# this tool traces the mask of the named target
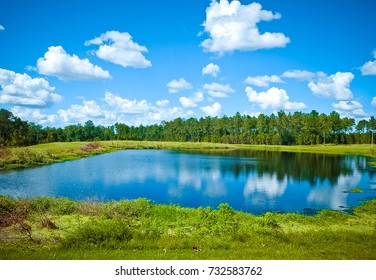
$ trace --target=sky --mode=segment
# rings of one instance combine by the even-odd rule
[[[118,122],[130,125],[148,125],[179,118],[191,118],[232,116],[238,112],[243,115],[257,116],[262,113],[268,115],[283,110],[288,113],[297,111],[309,113],[313,110],[327,114],[335,110],[343,117],[350,117],[356,120],[368,119],[376,113],[376,22],[374,18],[376,0],[306,0],[262,0],[258,1],[198,0],[185,1],[167,0],[154,1],[82,0],[50,1],[5,0],[0,2],[0,107],[9,110],[16,116],[43,126],[62,127],[91,120],[97,125],[112,125]]]

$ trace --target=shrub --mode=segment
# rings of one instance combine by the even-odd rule
[[[7,227],[11,225],[24,225],[24,220],[28,218],[29,212],[29,204],[27,201],[23,200],[16,200],[8,196],[1,196],[0,194],[0,227]]]
[[[317,216],[318,218],[323,220],[324,221],[330,220],[333,221],[333,220],[338,221],[344,221],[348,219],[348,214],[343,213],[343,212],[332,210],[323,210],[319,212]]]
[[[76,203],[73,201],[66,198],[54,198],[42,197],[39,197],[31,199],[31,204],[30,206],[32,211],[40,213],[52,212],[52,213],[60,215],[66,215],[74,213],[76,210]]]
[[[278,228],[277,227],[279,226],[277,220],[276,221],[276,216],[275,214],[271,212],[267,212],[258,220],[258,224],[264,227]]]
[[[93,246],[98,247],[117,248],[122,247],[121,243],[129,241],[132,237],[132,232],[129,223],[125,220],[117,218],[113,219],[109,219],[91,220],[72,232],[65,238],[62,241],[63,246],[68,247]]]
[[[59,199],[55,199],[56,203],[55,207],[53,212],[56,214],[65,215],[73,214],[76,210],[76,203],[73,201],[66,198],[57,198]]]
[[[6,227],[14,223],[13,214],[16,210],[17,206],[16,200],[9,196],[6,196],[0,195],[0,228],[2,227]]]
[[[149,214],[150,214],[151,205],[150,204],[149,200],[148,200],[144,198],[138,198],[140,199],[132,200],[122,200],[118,202],[113,201],[113,202],[106,203],[104,207],[105,215],[108,217],[114,217],[118,216],[127,217],[136,217],[145,216]]]
[[[221,215],[230,216],[234,215],[235,213],[234,209],[227,203],[221,203],[218,207],[219,212]]]
[[[9,196],[6,196],[0,195],[0,214],[5,213],[5,212],[10,213],[14,211],[16,209],[17,205],[16,200]]]

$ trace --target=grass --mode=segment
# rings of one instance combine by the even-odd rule
[[[376,149],[367,144],[351,145],[323,145],[301,146],[252,145],[240,144],[226,144],[198,142],[174,142],[152,141],[103,141],[99,142],[81,142],[51,143],[19,148],[4,148],[0,149],[0,170],[7,170],[31,167],[87,157],[92,155],[106,153],[126,149],[158,149],[181,150],[208,150],[212,149],[219,150],[243,150],[274,151],[287,152],[310,153],[332,154],[345,155],[363,155],[371,157],[376,157]],[[370,162],[371,165],[376,166],[376,162]]]
[[[155,205],[144,199],[104,203],[76,202],[63,198],[47,198],[15,199],[10,197],[0,196],[0,259],[179,259],[328,259],[376,259],[376,200],[369,201],[353,209],[352,215],[336,211],[324,210],[313,216],[291,213],[279,214],[270,212],[260,216],[235,211],[227,204],[220,204],[217,209],[207,208],[185,208],[175,205]],[[193,250],[193,247],[201,248],[201,251]]]

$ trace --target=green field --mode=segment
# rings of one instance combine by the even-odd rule
[[[102,141],[100,142],[71,142],[42,144],[38,145],[18,148],[4,148],[0,149],[0,170],[6,170],[44,165],[68,160],[72,160],[99,154],[125,149],[158,149],[181,150],[195,150],[223,149],[230,150],[243,149],[263,151],[297,152],[302,153],[318,153],[348,155],[363,155],[371,157],[376,157],[376,147],[367,144],[349,145],[323,145],[301,146],[256,145],[234,144],[226,144],[199,142],[171,142],[149,141]]]
[[[205,208],[184,208],[174,205],[155,205],[144,199],[104,203],[76,202],[62,198],[48,198],[16,199],[0,196],[0,259],[223,259],[376,259],[376,199],[354,209],[353,214],[324,210],[313,216],[291,213],[283,214],[269,213],[259,216],[235,211],[226,204],[219,205],[217,209]]]

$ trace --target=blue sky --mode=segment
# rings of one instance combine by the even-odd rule
[[[95,124],[108,125],[121,122],[131,125],[152,124],[180,117],[231,116],[238,112],[255,116],[261,113],[268,114],[282,110],[287,112],[316,110],[327,114],[334,110],[345,116],[359,120],[374,115],[376,106],[376,22],[374,18],[375,0],[342,1],[338,0],[327,1],[269,0],[254,2],[250,1],[204,0],[180,1],[173,0],[149,1],[81,1],[37,1],[13,0],[0,3],[0,107],[10,110],[23,119],[47,126],[63,126],[93,120]]]

